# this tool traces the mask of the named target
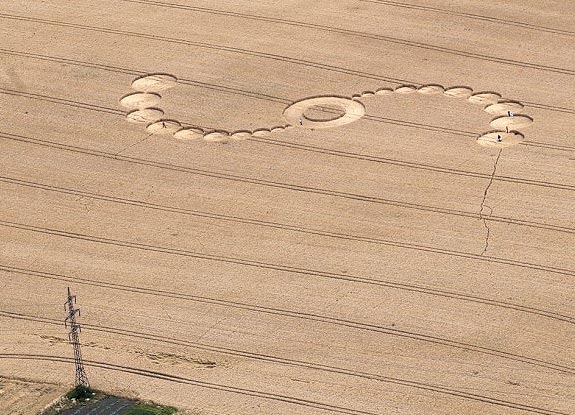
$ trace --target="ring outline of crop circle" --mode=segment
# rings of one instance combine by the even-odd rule
[[[292,124],[300,127],[313,129],[318,128],[330,128],[348,124],[358,120],[364,116],[366,111],[364,106],[361,102],[344,97],[329,95],[331,96],[323,96],[308,98],[295,102],[283,110],[283,114],[285,119]],[[304,113],[308,110],[314,107],[321,107],[323,106],[335,106],[341,108],[344,112],[344,114],[334,119],[324,121],[320,120],[312,120],[305,117]],[[300,125],[300,119],[302,122]]]

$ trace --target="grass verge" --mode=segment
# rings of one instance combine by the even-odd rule
[[[173,407],[142,403],[138,403],[125,415],[172,415],[176,413],[177,409]]]

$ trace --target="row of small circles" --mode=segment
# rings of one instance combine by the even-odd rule
[[[189,127],[183,128],[180,122],[176,120],[164,118],[164,111],[158,107],[162,98],[159,93],[174,87],[178,82],[175,76],[167,74],[152,74],[136,78],[131,85],[137,92],[126,95],[120,99],[120,104],[129,110],[126,116],[127,121],[140,124],[145,124],[148,133],[162,135],[172,135],[176,140],[185,141],[200,139],[212,142],[226,142],[231,140],[238,141],[245,140],[251,137],[263,137],[294,127],[291,125],[285,125],[268,128],[262,128],[251,131],[247,130],[240,130],[233,132],[222,130],[205,129],[198,127]]]
[[[355,100],[380,95],[420,93],[424,95],[435,95],[442,94],[447,97],[467,99],[470,103],[484,106],[483,110],[489,114],[496,117],[491,120],[490,125],[495,130],[484,133],[476,139],[479,145],[489,147],[508,147],[517,144],[523,140],[524,136],[516,129],[522,129],[531,125],[533,121],[532,117],[517,113],[525,108],[522,103],[512,100],[503,99],[501,95],[495,92],[480,92],[474,93],[470,87],[461,86],[446,88],[437,84],[430,84],[418,87],[411,85],[401,85],[394,89],[385,87],[372,91],[365,91],[361,94],[351,96]]]
[[[213,142],[225,142],[231,140],[243,140],[253,137],[264,137],[272,133],[279,132],[296,126],[306,128],[329,128],[354,121],[364,116],[364,109],[350,104],[364,98],[394,94],[410,94],[416,92],[425,95],[435,95],[440,94],[453,98],[463,98],[474,104],[484,105],[484,111],[494,116],[489,125],[496,130],[482,134],[477,140],[480,145],[488,147],[508,147],[522,141],[524,137],[517,129],[529,126],[534,121],[530,116],[516,113],[523,109],[524,105],[518,101],[506,100],[496,92],[474,92],[471,88],[463,86],[447,88],[437,84],[430,84],[417,87],[413,85],[401,85],[394,89],[385,87],[372,91],[365,91],[361,94],[353,95],[351,100],[345,98],[330,96],[310,98],[293,103],[284,110],[284,115],[290,124],[268,128],[263,128],[252,131],[242,130],[231,132],[220,130],[207,130],[197,127],[184,127],[176,120],[163,118],[165,112],[157,106],[162,100],[160,93],[175,86],[178,82],[175,76],[167,74],[152,74],[136,78],[132,83],[132,88],[138,91],[127,95],[120,99],[120,104],[129,109],[126,118],[129,122],[146,124],[146,128],[151,134],[171,135],[178,140],[185,141],[201,139]],[[304,113],[306,109],[321,106],[321,102],[331,103],[342,108],[345,113],[339,118],[326,121],[310,120],[306,118]]]

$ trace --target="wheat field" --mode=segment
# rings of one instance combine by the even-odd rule
[[[575,413],[575,106],[575,4],[569,1],[373,0],[312,1],[104,0],[1,1],[0,7],[0,376],[72,387],[74,380],[73,354],[64,325],[67,286],[77,297],[83,356],[92,388],[173,406],[195,415],[318,414],[494,415],[521,414],[566,415]]]

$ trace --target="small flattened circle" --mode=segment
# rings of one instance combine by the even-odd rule
[[[501,95],[497,93],[493,92],[480,92],[471,95],[468,99],[470,103],[482,105],[487,105],[497,103],[501,99]]]
[[[418,92],[425,95],[434,95],[443,93],[445,90],[443,86],[436,84],[430,84],[428,85],[424,85],[417,89]]]
[[[262,129],[257,129],[253,131],[252,135],[255,137],[266,137],[270,135],[270,130],[268,129],[260,128]]]
[[[175,86],[177,81],[176,77],[168,74],[149,74],[135,79],[132,83],[132,88],[138,91],[147,92],[160,92],[171,88]]]
[[[472,88],[459,86],[457,87],[453,87],[449,88],[444,91],[444,95],[454,98],[466,98],[470,97],[473,92]]]
[[[252,135],[252,134],[250,131],[246,130],[238,130],[240,131],[236,131],[231,134],[231,138],[234,140],[241,141],[249,139]]]
[[[174,138],[181,141],[189,141],[198,139],[203,137],[204,136],[204,132],[202,129],[198,128],[194,128],[190,127],[191,128],[185,128],[175,132],[174,134]]]
[[[224,131],[215,131],[204,135],[203,138],[205,141],[214,142],[226,142],[230,139],[229,133],[228,133]]]
[[[308,128],[312,129],[321,128],[330,128],[345,125],[356,121],[365,115],[365,107],[361,102],[347,98],[332,96],[322,96],[322,97],[308,98],[294,103],[286,108],[283,113],[286,120],[292,125],[298,126],[301,128]],[[338,108],[342,111],[342,115],[334,119],[326,120],[318,120],[316,121],[305,118],[304,113],[312,107],[320,108],[324,107],[333,108]]]
[[[375,93],[377,95],[389,95],[393,94],[393,90],[392,88],[384,87],[376,90]]]
[[[517,144],[523,141],[524,137],[521,133],[513,132],[496,131],[486,133],[477,138],[477,143],[482,146],[487,147],[504,148],[512,146]]]
[[[512,101],[500,101],[499,103],[491,104],[485,107],[484,110],[488,113],[494,115],[504,115],[510,112],[515,113],[520,111],[525,107],[520,102]]]
[[[156,108],[146,108],[144,109],[134,110],[128,113],[126,116],[127,121],[134,123],[151,123],[160,119],[164,114],[163,110]]]
[[[159,94],[151,93],[145,93],[139,92],[137,93],[132,93],[125,96],[120,99],[120,104],[125,107],[131,109],[142,109],[154,106],[158,104],[161,100],[161,96]]]
[[[411,85],[401,85],[395,89],[394,92],[400,94],[409,94],[414,93],[417,89],[415,86]]]
[[[150,124],[146,127],[148,132],[153,134],[164,135],[173,134],[181,129],[181,125],[178,121],[174,120],[160,120]]]
[[[364,91],[363,93],[362,91],[361,97],[363,98],[375,96],[375,92],[371,91]]]
[[[533,119],[531,117],[524,115],[515,115],[513,116],[504,116],[493,119],[490,123],[492,127],[499,130],[510,129],[521,129],[529,126],[533,123]]]

